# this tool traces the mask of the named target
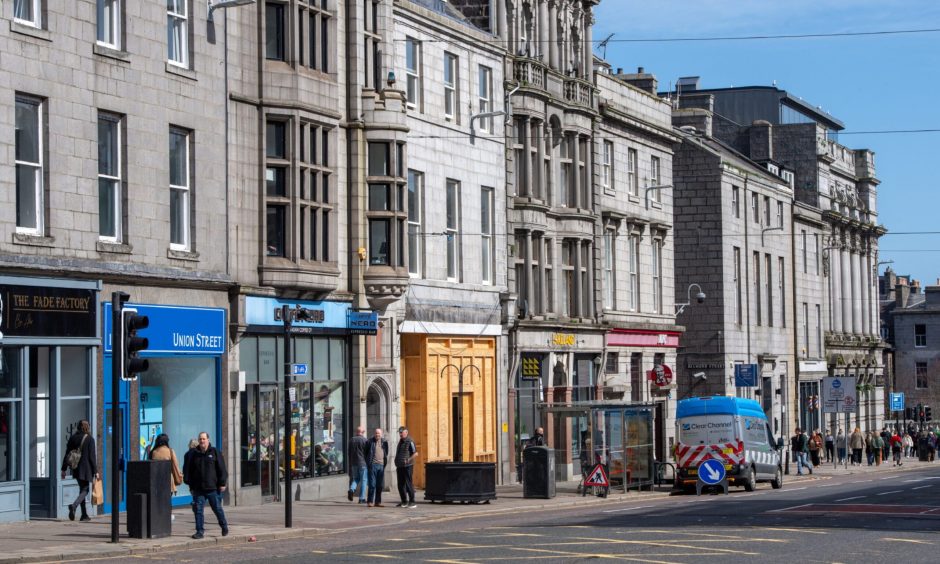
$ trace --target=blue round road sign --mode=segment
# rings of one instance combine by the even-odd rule
[[[703,462],[698,469],[698,477],[705,485],[715,485],[719,483],[725,478],[726,474],[725,468],[723,463],[714,459],[710,459]]]
[[[837,379],[833,379],[831,384],[832,388],[837,389],[841,387],[841,381]]]

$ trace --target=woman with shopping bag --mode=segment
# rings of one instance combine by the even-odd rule
[[[155,440],[154,447],[150,453],[150,460],[165,460],[170,461],[170,474],[169,478],[171,495],[175,495],[177,491],[177,486],[181,485],[183,481],[183,475],[180,469],[175,452],[169,445],[169,438],[167,434],[161,433]]]
[[[89,493],[89,488],[91,481],[99,480],[96,443],[90,432],[90,423],[86,420],[80,420],[78,424],[78,430],[69,438],[61,467],[61,478],[65,479],[66,471],[70,471],[72,477],[78,481],[79,491],[77,498],[68,506],[69,512],[69,519],[74,521],[76,508],[81,507],[81,516],[80,521],[90,521],[91,519],[87,512],[86,499]]]

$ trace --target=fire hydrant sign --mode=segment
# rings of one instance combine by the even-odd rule
[[[823,413],[855,413],[857,405],[856,377],[824,377],[821,383],[822,409]]]

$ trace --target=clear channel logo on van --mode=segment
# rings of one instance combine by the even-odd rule
[[[691,424],[687,423],[683,423],[682,425],[682,429],[683,431],[687,431],[691,430]]]

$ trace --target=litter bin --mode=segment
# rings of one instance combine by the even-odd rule
[[[167,537],[171,535],[171,523],[170,460],[147,460],[145,461],[131,461],[127,463],[126,485],[127,489],[127,527],[128,535],[133,538],[148,538],[153,539]]]
[[[927,437],[918,437],[917,449],[918,457],[919,461],[924,462],[929,460],[929,442]]]
[[[534,446],[523,449],[523,498],[553,498],[556,494],[554,450],[543,446]]]

